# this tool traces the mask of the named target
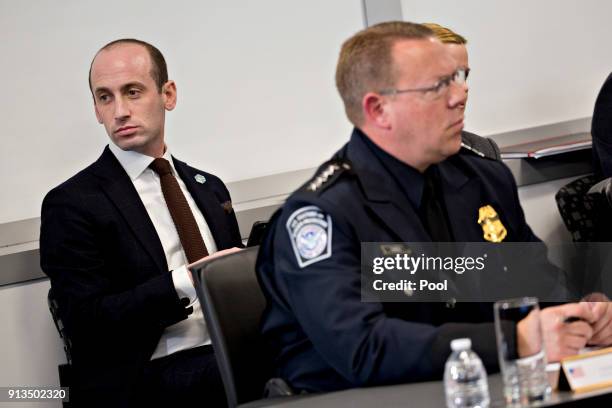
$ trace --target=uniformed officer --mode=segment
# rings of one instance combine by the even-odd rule
[[[360,244],[364,242],[485,241],[539,241],[525,221],[511,172],[502,162],[461,147],[466,91],[465,73],[426,27],[404,21],[378,24],[354,35],[342,46],[335,79],[349,119],[355,126],[349,142],[318,170],[315,176],[289,197],[285,205],[274,216],[258,260],[257,273],[268,302],[261,329],[274,351],[279,375],[297,390],[326,391],[361,386],[440,378],[452,338],[471,337],[474,348],[489,368],[497,365],[491,306],[474,303],[401,303],[361,302],[360,284]],[[549,349],[549,358],[555,359],[575,352],[593,337],[594,327],[583,321],[562,325],[563,314],[594,321],[596,312],[583,303],[546,308]],[[526,319],[518,326],[516,350],[520,353],[533,347],[527,332],[534,327]],[[478,223],[479,213],[496,220],[492,230],[485,221]]]

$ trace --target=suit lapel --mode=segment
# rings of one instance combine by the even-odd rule
[[[195,181],[195,177],[199,174],[196,170],[190,167],[185,163],[180,161],[173,157],[174,166],[203,215],[216,243],[218,249],[224,249],[232,246],[232,240],[230,234],[230,227],[227,222],[227,217],[220,201],[212,190],[210,182],[199,183]]]
[[[481,198],[481,185],[477,177],[468,175],[470,174],[462,169],[458,162],[459,158],[456,156],[439,164],[440,173],[443,184],[444,198],[446,209],[455,241],[460,242],[479,242],[483,240],[482,232],[481,228],[478,224],[478,210],[480,206]]]
[[[380,220],[385,224],[388,229],[392,231],[397,238],[397,242],[427,242],[431,240],[424,228],[418,216],[407,199],[396,195],[388,197],[388,200],[368,199],[367,205]],[[398,189],[394,187],[388,187],[391,189]]]
[[[156,264],[160,272],[167,272],[168,268],[163,247],[151,220],[130,178],[107,146],[102,155],[98,160],[93,170],[99,178],[101,187],[103,191],[113,203],[140,243]]]
[[[425,242],[431,240],[409,200],[389,176],[377,157],[371,151],[358,135],[354,133],[349,143],[346,155],[353,165],[353,169],[359,180],[369,208],[393,234],[398,242]]]

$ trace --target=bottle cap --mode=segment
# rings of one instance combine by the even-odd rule
[[[455,339],[451,341],[451,348],[453,351],[457,351],[466,350],[471,348],[471,339],[469,338],[458,338],[460,339]]]

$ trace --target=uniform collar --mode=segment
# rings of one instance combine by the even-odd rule
[[[360,139],[363,143],[373,154],[383,167],[389,178],[394,180],[399,186],[415,209],[419,208],[422,197],[424,185],[424,177],[420,172],[389,154],[382,149],[369,139],[369,137],[359,129],[356,128],[352,137]]]
[[[138,178],[148,167],[155,158],[133,151],[124,151],[113,143],[109,143],[109,149],[117,159],[132,181]],[[173,160],[168,148],[166,146],[164,154],[162,157],[170,162],[171,168],[174,175],[176,175],[176,171],[174,168]]]

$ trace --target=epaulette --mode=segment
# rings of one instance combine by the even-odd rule
[[[301,190],[309,192],[315,192],[320,193],[333,184],[344,174],[350,171],[352,167],[350,162],[348,160],[335,158],[321,165],[313,177],[302,186]]]
[[[476,135],[468,132],[462,132],[462,141],[461,145],[463,149],[467,150],[476,155],[483,158],[487,158],[493,160],[501,160],[501,156],[499,148],[494,140]]]

